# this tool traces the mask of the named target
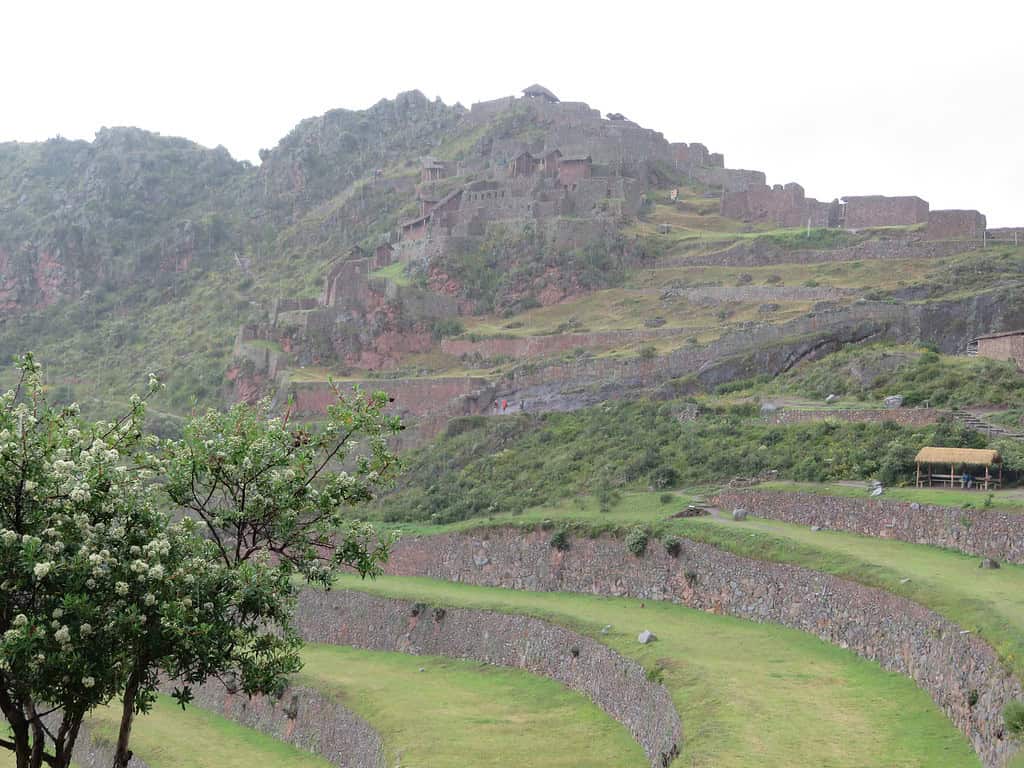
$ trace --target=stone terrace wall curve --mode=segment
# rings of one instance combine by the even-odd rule
[[[990,645],[928,609],[890,593],[803,568],[739,557],[702,543],[686,540],[675,559],[654,543],[640,559],[629,553],[621,540],[609,537],[573,538],[566,552],[550,547],[550,533],[505,528],[404,540],[397,545],[386,571],[395,575],[422,576],[480,585],[542,591],[564,591],[674,601],[691,607],[760,622],[774,622],[813,634],[907,676],[928,693],[969,740],[986,768],[1002,766],[1017,748],[1003,732],[1002,708],[1009,701],[1024,696],[1020,682],[1005,670]]]
[[[248,696],[243,693],[231,693],[217,680],[193,688],[196,705],[292,745],[303,751],[319,755],[332,764],[346,768],[386,768],[383,745],[379,734],[369,723],[348,709],[315,689],[303,686],[291,686],[278,698],[267,696]]]
[[[871,536],[952,549],[970,554],[1024,565],[1024,515],[983,509],[964,509],[876,499],[861,499],[796,492],[745,490],[721,492],[708,500],[723,509],[743,507],[756,516],[809,526],[814,525]]]
[[[587,696],[611,717],[625,725],[656,768],[667,767],[682,745],[682,725],[669,693],[662,685],[648,680],[642,666],[596,641],[549,622],[525,616],[458,608],[433,608],[420,603],[378,597],[351,591],[324,592],[307,589],[301,593],[295,616],[296,624],[305,640],[417,655],[435,655],[518,668],[554,679]]]
[[[769,416],[769,422],[776,424],[788,424],[827,421],[837,421],[861,423],[878,423],[891,422],[906,426],[924,426],[934,424],[949,416],[949,412],[931,408],[858,409],[802,409],[782,407]]]

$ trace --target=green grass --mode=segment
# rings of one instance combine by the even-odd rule
[[[813,766],[845,767],[978,766],[978,761],[966,741],[927,696],[908,680],[807,634],[770,624],[762,625],[687,609],[673,604],[560,593],[537,593],[470,586],[427,579],[385,577],[369,583],[346,577],[339,586],[408,599],[534,615],[561,623],[595,637],[651,669],[660,669],[684,723],[684,749],[677,765],[692,767]],[[641,647],[635,637],[644,628],[654,631],[660,640]],[[601,626],[612,624],[609,634],[600,634]]]
[[[152,768],[250,768],[254,766],[271,765],[292,768],[326,768],[332,764],[324,759],[304,752],[274,738],[197,707],[190,707],[183,713],[170,697],[161,696],[150,714],[139,717],[133,728],[131,745],[134,752]],[[89,718],[96,737],[115,741],[120,714],[119,707],[98,708]]]
[[[987,492],[979,490],[969,490],[888,486],[879,500],[899,501],[950,507],[962,507],[969,504],[976,508],[982,507],[989,493],[993,495],[992,509],[1002,511],[1019,513],[1024,511],[1024,497],[1018,488]],[[766,490],[810,493],[824,495],[864,499],[871,498],[866,487],[858,487],[835,483],[800,483],[784,481],[773,481],[760,484],[757,488]]]
[[[1024,679],[1024,567],[1005,563],[999,570],[980,570],[978,557],[938,548],[835,531],[812,531],[807,527],[771,520],[755,519],[739,522],[717,518],[686,520],[680,531],[746,554],[794,563],[886,589],[926,606],[987,640],[1020,677]],[[702,527],[710,535],[701,535]]]
[[[411,285],[412,282],[405,269],[406,264],[399,262],[395,262],[390,265],[370,273],[369,278],[380,278],[387,279],[398,285],[404,286]]]
[[[515,764],[526,767],[561,768],[584,765],[646,766],[645,754],[626,729],[582,695],[568,689],[557,682],[519,670],[429,656],[414,656],[325,645],[307,645],[303,651],[304,669],[297,681],[336,695],[377,729],[386,744],[388,764],[428,768],[461,768],[465,766],[508,766],[510,755],[516,755]]]

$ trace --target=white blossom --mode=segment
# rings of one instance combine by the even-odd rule
[[[90,689],[94,687],[95,683],[95,679],[90,676],[86,676],[82,678],[82,684],[85,688]]]
[[[118,581],[115,585],[115,591],[117,595],[122,596],[127,595],[129,590],[128,584],[124,582]]]
[[[80,635],[83,637],[88,637],[92,632],[92,626],[87,623],[83,623],[80,628]]]
[[[12,623],[14,627],[22,627],[28,624],[28,620],[25,614],[18,614],[14,619]]]
[[[66,625],[61,627],[57,631],[54,636],[58,643],[66,643],[70,642],[70,631]]]
[[[44,561],[36,564],[33,569],[33,573],[38,580],[46,577],[52,569],[53,563],[48,561]]]

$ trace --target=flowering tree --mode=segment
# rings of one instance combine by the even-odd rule
[[[38,364],[28,355],[19,362],[19,388],[0,397],[0,707],[11,733],[0,745],[15,752],[17,768],[67,767],[85,714],[121,695],[123,712],[115,766],[127,765],[132,719],[152,704],[162,675],[179,680],[175,694],[184,707],[191,697],[189,686],[213,677],[230,678],[245,692],[273,692],[298,665],[299,641],[290,619],[297,587],[293,575],[327,585],[336,569],[349,566],[363,574],[377,573],[391,542],[378,539],[368,526],[346,522],[342,507],[368,499],[396,465],[383,440],[386,433],[400,426],[380,414],[383,397],[340,399],[323,427],[315,430],[267,418],[266,408],[237,407],[227,414],[209,414],[193,422],[182,441],[163,443],[141,435],[146,399],[160,388],[153,378],[146,395],[133,397],[125,416],[114,422],[86,423],[74,407],[55,408],[46,402]],[[189,513],[172,525],[167,497]],[[356,455],[355,436],[367,435],[367,452]]]

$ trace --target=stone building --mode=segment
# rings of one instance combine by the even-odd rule
[[[558,173],[558,183],[563,186],[570,186],[578,182],[582,179],[590,178],[592,175],[592,158],[588,155],[578,155],[561,158],[558,164],[557,175]]]
[[[450,174],[447,164],[432,157],[429,156],[421,158],[421,182],[425,183],[442,179],[448,177]]]
[[[749,222],[769,222],[781,227],[796,227],[803,226],[822,227],[835,226],[838,215],[838,202],[828,204],[805,196],[804,190],[799,184],[792,182],[785,185],[752,184],[745,189],[725,192],[722,197],[721,212],[723,216]]]
[[[986,231],[986,216],[975,210],[935,210],[929,212],[925,233],[926,238],[930,240],[953,239],[974,240],[983,239]]]
[[[977,345],[977,356],[1002,361],[1013,361],[1019,368],[1024,369],[1024,329],[981,336],[974,340]]]
[[[917,196],[889,197],[878,195],[870,196],[851,196],[842,198],[840,205],[839,226],[846,229],[858,229],[868,227],[893,226],[908,226],[927,223],[929,213],[929,204]]]

